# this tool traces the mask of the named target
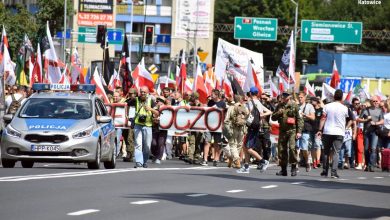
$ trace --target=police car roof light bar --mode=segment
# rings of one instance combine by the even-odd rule
[[[79,91],[91,93],[95,93],[96,87],[96,85],[92,84],[80,84],[76,85],[71,85],[70,88],[71,91]]]
[[[38,83],[34,83],[32,86],[32,90],[39,91],[50,90],[50,84]]]
[[[94,93],[96,89],[96,85],[90,84],[68,85],[70,84],[52,84],[38,83],[34,83],[32,87],[32,89],[39,92],[40,91],[70,91],[77,92],[75,91],[83,92]]]

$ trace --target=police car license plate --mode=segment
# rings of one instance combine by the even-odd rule
[[[60,151],[60,146],[58,145],[31,145],[31,151],[47,151],[51,152]]]

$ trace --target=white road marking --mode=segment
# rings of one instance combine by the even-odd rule
[[[345,179],[341,178],[337,180],[341,181],[347,181],[349,179]]]
[[[330,180],[328,179],[318,179],[318,181],[322,181],[325,182]]]
[[[130,202],[130,204],[139,205],[149,204],[158,203],[158,201],[154,200],[141,200],[143,201]]]
[[[245,191],[246,190],[242,190],[238,189],[239,190],[233,190],[225,191],[228,193],[237,193]]]
[[[356,179],[359,179],[364,180],[368,178],[364,177],[359,177]]]
[[[209,195],[207,194],[191,194],[186,196],[190,197],[199,197]]]
[[[77,216],[93,213],[98,212],[101,210],[93,209],[85,209],[87,210],[82,210],[75,212],[68,213],[67,215],[73,216]]]
[[[306,182],[294,182],[290,184],[295,185],[300,185]]]
[[[130,168],[125,169],[103,170],[89,171],[73,172],[69,172],[49,174],[30,175],[22,176],[18,176],[0,177],[0,182],[15,182],[33,180],[44,179],[65,178],[69,177],[90,176],[95,175],[112,174],[116,173],[135,172],[161,171],[184,170],[203,170],[222,169],[226,168],[227,170],[227,167],[191,167],[187,168],[150,168],[146,169]]]
[[[267,185],[269,186],[264,186],[260,188],[266,189],[275,188],[279,186],[277,185]]]
[[[381,179],[385,177],[383,177],[373,177],[376,179]]]

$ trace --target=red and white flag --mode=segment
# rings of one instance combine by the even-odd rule
[[[30,78],[30,87],[35,83],[42,83],[42,57],[40,48],[40,44],[38,42],[37,51],[37,57],[33,68],[32,71]]]
[[[58,82],[59,84],[70,85],[70,81],[67,73],[67,65],[66,65],[61,75],[61,77],[59,81]]]
[[[263,90],[259,82],[259,80],[257,75],[253,67],[252,62],[251,60],[248,60],[247,71],[247,75],[244,83],[243,90],[245,92],[249,92],[251,87],[257,87],[260,95],[263,91]]]
[[[199,63],[198,62],[196,74],[194,77],[193,90],[199,94],[199,101],[204,104],[206,104],[207,103],[208,95],[207,91],[202,74],[201,68]]]
[[[340,81],[340,77],[337,67],[335,60],[334,59],[332,74],[330,84],[331,87],[337,89],[339,85]]]
[[[314,96],[315,96],[315,92],[314,89],[309,83],[308,79],[307,79],[305,84],[304,91],[307,95]]]
[[[77,83],[79,78],[82,71],[81,70],[81,61],[79,56],[78,51],[76,47],[74,47],[71,58],[71,78],[71,84],[75,84]]]
[[[145,67],[144,63],[141,61],[134,72],[136,72],[137,73],[133,74],[137,76],[136,83],[138,88],[144,86],[148,87],[149,91],[152,92],[154,91],[154,84],[153,79],[151,75],[147,70]],[[135,80],[135,77],[134,78]]]
[[[222,82],[222,85],[223,89],[225,92],[226,97],[233,97],[234,95],[233,89],[230,81],[226,76],[225,74],[225,77]]]
[[[3,26],[2,33],[2,37],[0,43],[0,64],[1,64],[3,60],[4,50],[3,48],[5,47],[9,48],[8,40],[5,29],[4,24]],[[0,65],[0,73],[4,72],[3,71],[2,67]]]
[[[184,92],[182,93],[189,92],[187,91],[192,92],[193,92],[192,88],[193,90],[193,83],[189,81],[191,80],[187,79],[186,79],[184,87]]]
[[[271,92],[272,99],[273,98],[275,98],[280,94],[279,91],[278,87],[273,83],[271,76],[269,76],[269,81]]]
[[[159,77],[159,81],[158,81],[162,90],[163,89],[166,87],[170,88],[174,88],[176,85],[176,81],[166,76],[161,76],[163,77]]]
[[[114,68],[114,73],[111,77],[109,83],[108,88],[110,91],[114,91],[116,87],[121,87],[122,85],[119,74]]]
[[[335,91],[336,90],[328,85],[329,84],[323,83],[322,90],[322,100],[326,99],[331,100],[333,100],[334,96],[333,98]]]
[[[181,61],[180,69],[179,82],[178,84],[179,90],[180,91],[183,93],[183,89],[185,86],[186,81],[187,77],[186,66],[185,53],[184,49],[183,51]]]
[[[5,72],[4,73],[5,84],[10,85],[14,85],[16,81],[15,69],[16,65],[11,59],[10,56],[9,51],[7,46],[4,46],[3,57],[0,70],[2,71],[1,73]]]
[[[210,70],[207,70],[204,75],[205,75],[205,84],[207,92],[207,95],[210,96],[212,92],[212,91],[215,87],[215,86],[214,82],[210,76],[209,71]],[[208,68],[211,69],[213,68]]]
[[[47,26],[46,31],[47,37],[49,44],[50,48],[45,51],[44,52],[45,62],[48,64],[46,73],[48,73],[48,79],[50,83],[58,83],[61,77],[61,72],[59,67],[60,65],[59,60],[57,57],[52,39],[49,27],[49,22],[47,22]]]
[[[101,80],[100,74],[98,72],[97,67],[96,67],[94,72],[93,75],[91,82],[92,84],[96,85],[96,93],[104,102],[105,103],[109,103],[109,100],[105,91],[102,83]]]

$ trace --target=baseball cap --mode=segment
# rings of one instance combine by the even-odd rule
[[[290,96],[290,94],[286,92],[283,92],[282,95],[283,98],[286,98]]]
[[[257,87],[251,87],[250,89],[250,93],[253,95],[258,94],[259,91],[258,91]]]

